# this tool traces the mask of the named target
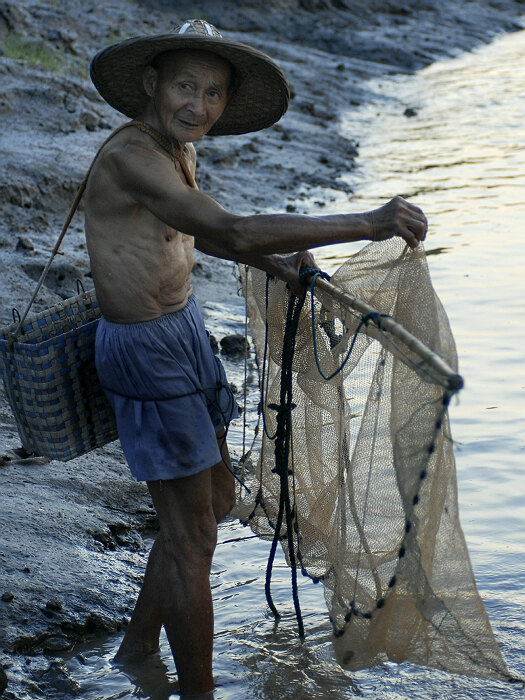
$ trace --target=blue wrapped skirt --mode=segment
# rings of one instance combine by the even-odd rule
[[[220,360],[214,355],[196,299],[192,295],[183,309],[150,321],[134,323],[113,323],[103,318],[99,321],[96,338],[96,366],[101,383],[114,410],[120,439],[125,457],[135,478],[140,481],[163,480],[189,476],[212,466],[222,459],[215,435],[237,416],[237,405],[232,395]]]

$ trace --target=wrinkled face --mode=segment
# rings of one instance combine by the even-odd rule
[[[157,64],[157,69],[150,66],[144,70],[144,86],[151,99],[145,114],[149,121],[167,135],[182,143],[196,141],[207,133],[223,112],[227,103],[231,74],[230,63],[209,52],[180,50],[163,54]]]

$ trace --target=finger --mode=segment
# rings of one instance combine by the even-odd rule
[[[289,284],[290,289],[294,295],[300,298],[303,297],[306,291],[306,287],[302,284],[299,282],[293,284]]]
[[[413,205],[407,202],[407,204],[410,210],[409,213],[410,218],[422,223],[426,229],[428,222],[426,217],[424,213],[420,208]]]
[[[427,219],[425,215],[422,210],[418,209],[415,213],[415,218],[419,221],[426,227],[427,227],[428,223]]]
[[[421,208],[407,200],[400,198],[401,202],[410,210],[415,213],[419,213],[420,215],[424,216],[424,214]]]
[[[319,268],[313,256],[307,251],[300,256],[298,269],[311,267],[312,268],[319,269]]]
[[[427,230],[427,224],[426,219],[423,221],[418,219],[414,219],[407,224],[407,229],[419,240],[424,240]]]
[[[315,260],[311,255],[305,262],[306,262],[306,264],[302,266],[309,267],[310,267],[314,269],[320,269]]]
[[[411,228],[411,226],[404,226],[398,230],[397,235],[405,241],[409,247],[413,249],[416,248],[420,241],[418,237]]]
[[[419,244],[421,239],[418,238],[413,232],[409,231],[408,235],[405,237],[405,241],[406,241],[410,248],[415,249]]]

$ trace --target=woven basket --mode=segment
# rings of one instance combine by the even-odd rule
[[[94,357],[94,342],[100,311],[93,289],[62,302],[42,312],[27,317],[14,343],[9,343],[18,323],[0,330],[0,371],[23,445],[28,452],[63,461],[67,461],[116,439],[117,434],[113,413],[98,380]]]

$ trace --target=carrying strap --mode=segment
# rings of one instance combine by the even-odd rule
[[[68,229],[86,188],[90,174],[97,159],[104,147],[114,136],[127,127],[134,126],[151,137],[173,158],[179,162],[184,175],[190,187],[197,188],[195,180],[189,168],[182,150],[177,142],[170,142],[168,138],[144,122],[134,120],[118,126],[103,143],[98,150],[90,165],[88,170],[80,184],[60,233],[39,279],[35,290],[24,313],[21,317],[15,330],[10,337],[8,344],[8,350],[16,340],[32,306],[43,284],[55,257],[58,253],[62,242]]]

